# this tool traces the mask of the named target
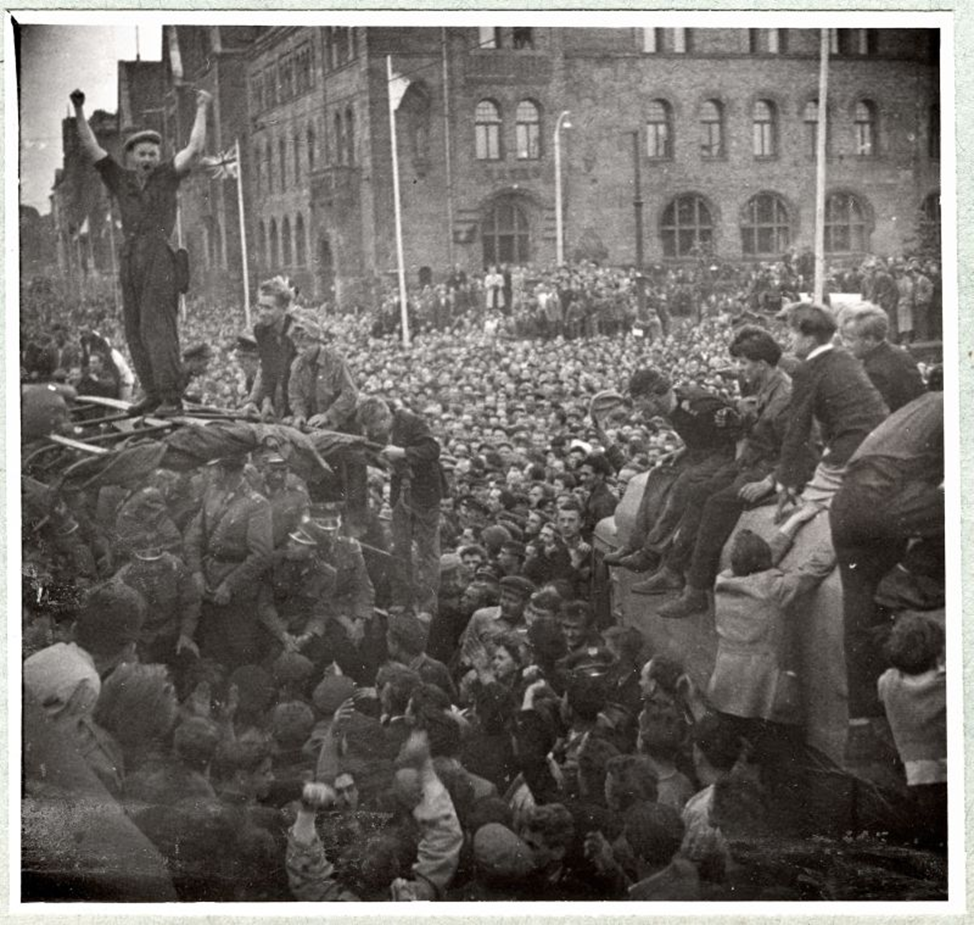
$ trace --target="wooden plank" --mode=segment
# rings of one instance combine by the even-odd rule
[[[109,455],[110,450],[100,447],[91,445],[82,441],[69,438],[59,435],[53,434],[48,436],[49,440],[58,445],[67,448],[78,450],[96,456],[102,456]]]

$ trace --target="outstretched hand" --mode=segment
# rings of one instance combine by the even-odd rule
[[[69,96],[71,102],[76,108],[84,105],[86,98],[85,93],[79,89],[75,89]]]

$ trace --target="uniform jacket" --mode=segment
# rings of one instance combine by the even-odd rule
[[[329,413],[334,428],[345,426],[354,413],[358,398],[358,390],[345,359],[335,350],[322,344],[303,352],[294,360],[290,374],[288,391],[291,414],[308,419],[317,414]]]
[[[367,570],[362,549],[358,541],[351,537],[337,536],[328,549],[319,549],[319,554],[324,562],[335,571],[334,590],[325,602],[327,614],[335,616],[346,615],[352,618],[372,619],[374,607],[374,589]]]
[[[151,561],[135,559],[123,566],[115,577],[140,593],[147,603],[146,618],[140,633],[141,642],[147,643],[159,638],[182,635],[192,639],[198,622],[201,601],[190,571],[182,561],[170,553],[164,552],[160,558]]]
[[[276,552],[272,566],[261,579],[258,594],[258,614],[260,621],[276,639],[283,639],[284,633],[323,635],[329,616],[328,601],[335,591],[335,570],[316,556],[304,561],[290,561],[280,552]]]
[[[257,581],[270,563],[273,546],[272,512],[269,503],[243,480],[233,490],[211,489],[205,494],[201,508],[190,524],[185,539],[187,563],[193,572],[203,574],[209,589],[214,590],[224,582],[232,593],[256,591]]]

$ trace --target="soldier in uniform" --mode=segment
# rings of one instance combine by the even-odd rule
[[[139,635],[137,650],[142,663],[162,663],[177,668],[183,651],[198,656],[199,651],[194,639],[199,618],[201,602],[200,593],[190,571],[180,558],[162,548],[166,538],[150,528],[130,540],[133,558],[116,573],[115,580],[122,582],[140,593],[147,603],[146,618]]]
[[[328,605],[335,592],[336,572],[318,553],[318,539],[309,529],[308,524],[302,524],[288,535],[283,545],[274,551],[272,566],[262,577],[258,593],[257,606],[261,627],[273,638],[261,649],[267,653],[267,661],[271,662],[283,652],[300,652],[321,667],[326,654],[323,638],[330,615]]]
[[[292,365],[289,381],[289,398],[293,426],[300,427],[305,424],[312,428],[320,428],[345,431],[352,422],[358,398],[358,390],[344,357],[332,348],[322,343],[323,333],[319,325],[304,314],[296,316],[289,333],[299,352]]]
[[[252,488],[244,476],[245,457],[239,456],[218,458],[210,463],[212,479],[204,494],[201,508],[188,527],[185,539],[187,561],[204,602],[201,615],[200,644],[202,653],[232,667],[254,661],[257,654],[258,624],[256,603],[259,579],[270,563],[273,549],[273,518],[270,503]]]
[[[252,473],[251,483],[255,490],[266,498],[271,506],[273,525],[273,545],[275,550],[282,548],[287,542],[289,536],[299,525],[308,512],[309,502],[308,489],[303,479],[290,471],[287,461],[279,449],[274,446],[270,446],[255,455],[256,470]]]
[[[361,545],[353,538],[342,535],[342,504],[326,503],[313,506],[310,526],[318,542],[318,555],[335,570],[335,587],[325,604],[328,619],[325,632],[325,640],[333,658],[346,673],[359,683],[370,683],[377,667],[384,659],[384,628],[377,625],[374,616],[374,591],[366,566]]]

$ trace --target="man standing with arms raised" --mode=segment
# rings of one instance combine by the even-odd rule
[[[178,279],[176,256],[168,243],[176,220],[178,186],[204,149],[207,111],[212,98],[208,91],[198,90],[196,116],[188,144],[169,161],[161,161],[161,136],[153,131],[140,131],[126,138],[124,145],[125,167],[118,165],[98,143],[84,113],[85,94],[77,89],[71,95],[82,149],[119,205],[124,240],[119,261],[125,332],[130,354],[145,395],[135,407],[139,411],[175,412],[181,409],[181,367],[177,325],[179,293],[187,281]]]

